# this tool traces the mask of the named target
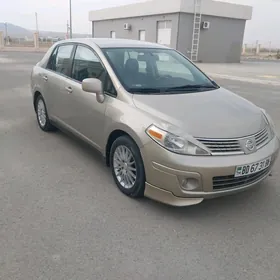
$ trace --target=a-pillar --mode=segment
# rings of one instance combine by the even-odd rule
[[[38,49],[39,47],[39,37],[37,32],[35,32],[34,35],[34,45],[35,49]]]
[[[4,46],[4,40],[3,33],[4,32],[0,31],[0,48],[1,50]]]

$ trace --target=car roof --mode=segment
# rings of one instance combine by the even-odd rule
[[[59,44],[69,42],[77,43],[81,43],[89,45],[96,45],[100,47],[101,48],[114,48],[112,47],[120,48],[124,48],[128,47],[135,48],[163,48],[168,49],[168,47],[154,43],[142,41],[127,39],[122,39],[102,38],[81,38],[77,39],[69,39],[61,41],[59,41]]]

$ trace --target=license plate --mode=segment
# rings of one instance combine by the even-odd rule
[[[236,177],[238,177],[250,175],[261,171],[269,167],[271,163],[271,157],[270,157],[268,158],[267,158],[258,162],[253,163],[251,164],[239,166],[236,167],[235,176]]]

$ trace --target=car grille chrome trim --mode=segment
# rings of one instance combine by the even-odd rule
[[[268,126],[255,134],[250,136],[239,138],[226,139],[204,138],[196,138],[196,141],[197,140],[203,144],[211,151],[212,155],[237,155],[244,154],[245,152],[244,148],[241,143],[241,140],[247,139],[254,139],[256,144],[256,148],[257,150],[261,148],[267,144],[270,140],[269,126],[268,128]]]
[[[244,153],[238,140],[225,140],[205,139],[196,139],[198,140],[202,143],[211,151],[213,155],[224,154],[233,154],[231,153],[238,154],[242,154]]]
[[[233,188],[241,187],[252,184],[259,181],[264,178],[270,173],[271,169],[267,167],[267,169],[261,171],[257,173],[240,177],[235,177],[234,175],[226,176],[214,177],[213,180],[213,190],[217,190]]]
[[[265,145],[269,142],[269,132],[267,127],[255,135],[256,145],[257,145],[257,149],[259,149]]]

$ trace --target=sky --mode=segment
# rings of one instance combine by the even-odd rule
[[[1,0],[0,17],[0,22],[8,22],[30,29],[36,30],[35,11],[38,15],[39,30],[56,31],[66,31],[66,27],[69,16],[69,0]],[[280,47],[280,35],[279,33],[280,19],[279,13],[280,9],[280,0],[220,0],[222,1],[253,6],[253,19],[247,22],[246,27],[244,43],[252,44],[257,40],[264,45],[268,46],[270,41],[276,46]],[[91,10],[131,3],[140,2],[142,0],[72,0],[73,30],[74,33],[91,33],[91,26],[88,20],[88,12]]]

